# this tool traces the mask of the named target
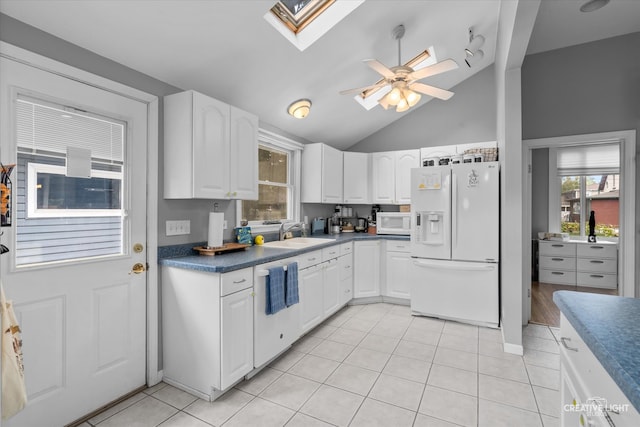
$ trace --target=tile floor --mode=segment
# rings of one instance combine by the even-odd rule
[[[502,353],[501,331],[411,315],[408,307],[386,304],[347,306],[300,340],[286,353],[250,380],[242,382],[214,403],[204,401],[163,383],[154,386],[89,420],[81,427],[136,426],[188,427],[226,426],[421,426],[443,427],[448,426],[537,426],[544,427],[559,426],[559,353],[556,328],[531,324],[523,329],[524,357]]]

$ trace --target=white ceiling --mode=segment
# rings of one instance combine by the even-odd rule
[[[130,0],[124,1],[102,0],[0,0],[0,12],[172,85],[202,92],[258,115],[262,121],[313,142],[325,142],[338,148],[345,149],[406,114],[376,107],[368,112],[350,96],[338,95],[340,90],[372,84],[380,77],[363,63],[363,59],[374,58],[390,67],[397,64],[397,44],[390,31],[401,22],[407,28],[402,43],[402,63],[433,45],[438,60],[453,58],[460,65],[459,69],[423,80],[448,90],[492,63],[494,58],[500,0],[368,0],[302,53],[265,21],[262,17],[276,0]],[[640,30],[640,0],[615,0],[598,12],[583,14],[578,9],[583,0],[543,0],[530,45],[529,54]],[[464,48],[467,44],[469,26],[486,37],[484,62],[470,70],[464,63]],[[287,106],[298,98],[310,98],[313,103],[311,114],[304,120],[294,119],[286,113]],[[426,95],[417,107],[429,101]]]

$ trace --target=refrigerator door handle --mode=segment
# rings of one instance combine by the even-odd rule
[[[495,265],[488,265],[482,264],[477,266],[467,265],[462,266],[458,264],[456,265],[440,264],[436,264],[417,260],[413,260],[414,265],[421,267],[427,267],[437,269],[445,270],[466,271],[491,271],[496,269],[498,267]]]
[[[454,250],[457,246],[457,224],[458,220],[457,203],[458,200],[457,177],[456,173],[452,171],[452,182],[451,187],[452,191],[451,202],[451,212],[452,216],[451,221],[452,238],[451,245],[451,254],[453,254]]]

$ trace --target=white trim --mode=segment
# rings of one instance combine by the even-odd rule
[[[159,100],[157,96],[142,91],[60,62],[4,42],[0,40],[0,56],[79,82],[130,98],[147,104],[147,138],[147,246],[146,250],[147,261],[151,267],[147,272],[147,370],[146,374],[147,384],[152,385],[158,383],[162,377],[162,372],[158,370],[158,356],[159,352],[158,333],[159,328],[157,259],[158,185],[158,150]]]
[[[636,228],[635,196],[636,192],[636,130],[630,130],[620,131],[524,140],[522,145],[523,155],[529,166],[531,162],[531,150],[539,148],[560,147],[564,146],[620,142],[620,153],[621,157],[620,174],[622,182],[620,196],[620,210],[621,214],[620,235],[618,247],[621,254],[618,260],[619,281],[619,292],[621,296],[630,297],[636,297],[640,295],[640,291],[636,289],[635,276],[635,266],[636,260],[635,250]],[[528,190],[525,195],[527,201],[522,205],[527,209],[522,213],[524,220],[524,227],[528,240],[531,230],[531,176],[527,174]],[[523,252],[523,265],[530,266],[531,252],[530,244]],[[528,168],[523,168],[523,173],[527,173]]]

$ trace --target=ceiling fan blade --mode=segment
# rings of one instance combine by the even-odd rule
[[[378,73],[384,77],[388,79],[394,78],[395,74],[394,72],[383,64],[378,61],[374,59],[368,59],[363,61],[371,68]]]
[[[452,59],[447,59],[432,65],[419,70],[413,72],[407,75],[407,81],[417,80],[452,70],[458,68],[458,64]]]
[[[388,84],[387,83],[386,81],[372,85],[358,88],[356,88],[340,91],[339,94],[344,95],[356,94],[360,94],[368,90],[381,88],[382,87]]]
[[[416,82],[409,85],[409,88],[416,91],[442,100],[447,100],[451,98],[454,94],[453,92],[432,86],[421,83]]]

